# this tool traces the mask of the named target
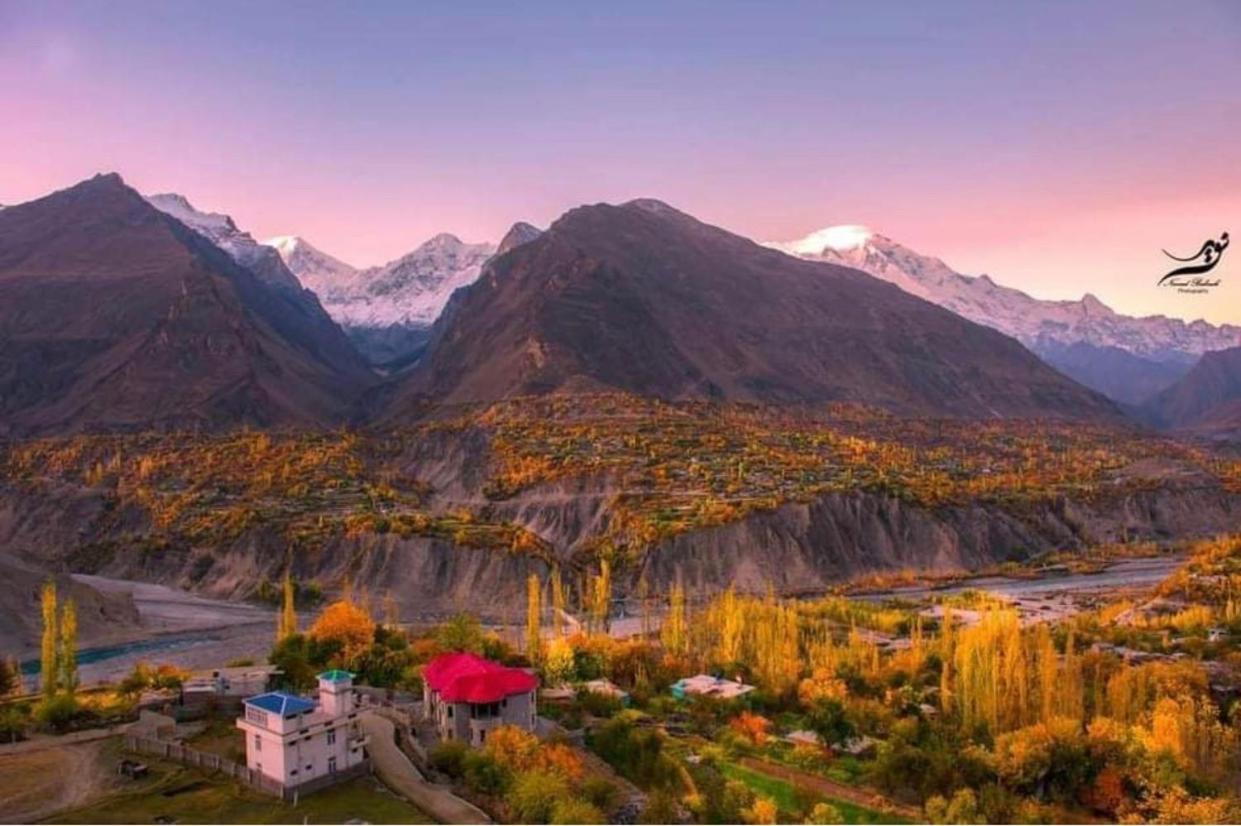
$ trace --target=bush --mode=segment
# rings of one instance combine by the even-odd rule
[[[510,771],[488,754],[470,751],[463,758],[463,773],[466,784],[472,790],[481,794],[497,796],[503,794],[508,787],[511,779]]]
[[[580,787],[580,793],[585,800],[603,812],[610,812],[616,805],[619,794],[617,787],[611,782],[602,777],[594,776],[583,781]]]
[[[460,741],[442,741],[432,748],[429,755],[430,764],[436,770],[454,778],[460,778],[464,772],[464,763],[468,750],[466,745]]]
[[[666,792],[657,792],[649,797],[646,807],[642,811],[639,822],[643,824],[670,824],[679,822],[679,812],[674,798]]]
[[[550,824],[563,824],[563,826],[573,826],[577,824],[605,824],[607,820],[603,813],[594,805],[589,802],[572,798],[565,798],[557,800],[553,805]]]
[[[568,798],[570,791],[569,785],[560,775],[545,771],[536,770],[520,773],[515,777],[507,796],[507,800],[514,816],[522,823],[534,824],[547,823],[551,820],[553,809],[559,801]]]
[[[814,805],[814,806],[803,823],[810,824],[820,825],[835,824],[841,824],[845,822],[838,808],[829,803],[824,802],[820,802]]]
[[[77,714],[77,704],[75,698],[69,694],[60,694],[40,702],[35,711],[35,717],[41,726],[59,733],[64,732],[70,725]]]

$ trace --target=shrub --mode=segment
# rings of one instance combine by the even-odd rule
[[[467,786],[477,793],[489,795],[501,795],[508,788],[511,778],[509,770],[485,753],[469,751],[463,759],[463,774]]]
[[[57,732],[64,732],[72,722],[77,713],[77,704],[75,698],[68,694],[60,694],[40,702],[36,708],[35,717],[41,726]]]
[[[603,813],[594,805],[587,801],[571,798],[564,798],[556,801],[553,805],[550,823],[571,826],[578,824],[605,824],[607,820]]]
[[[824,802],[820,802],[814,805],[814,806],[803,823],[817,825],[840,824],[845,822],[839,809],[831,804]]]
[[[560,775],[548,771],[533,770],[516,775],[507,796],[507,801],[514,815],[519,822],[532,824],[547,823],[551,820],[553,809],[558,802],[569,797],[570,792],[569,785]]]
[[[436,770],[455,778],[461,777],[464,772],[464,763],[468,749],[462,741],[442,741],[432,748],[429,756],[431,766]]]
[[[603,812],[609,812],[615,807],[619,794],[617,786],[605,778],[594,776],[583,781],[579,790],[583,798]]]

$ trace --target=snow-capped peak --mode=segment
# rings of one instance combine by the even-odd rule
[[[826,250],[841,252],[858,248],[867,243],[873,234],[867,226],[856,224],[844,224],[831,226],[815,231],[800,239],[794,241],[781,243],[772,243],[768,245],[796,255],[820,255]]]
[[[850,267],[891,282],[913,294],[940,305],[964,317],[1007,333],[1037,352],[1078,344],[1120,349],[1158,361],[1196,357],[1207,351],[1229,348],[1241,342],[1241,328],[1230,325],[1215,326],[1201,322],[1190,323],[1161,316],[1135,318],[1117,313],[1089,292],[1077,301],[1039,300],[1017,289],[1000,285],[988,276],[969,276],[958,273],[938,258],[922,255],[862,226],[844,225],[820,230],[793,242],[770,242],[765,245],[807,259]]]
[[[381,328],[397,325],[418,327],[431,325],[455,289],[472,283],[478,276],[484,263],[495,253],[495,246],[485,243],[470,245],[451,233],[439,233],[409,253],[384,265],[359,270],[319,250],[297,235],[278,236],[265,242],[279,253],[287,265],[307,287],[317,293],[325,308],[338,322],[348,327]]]
[[[300,290],[302,286],[277,253],[269,247],[258,243],[250,234],[239,229],[231,217],[225,214],[201,211],[195,208],[185,196],[175,193],[161,193],[144,197],[152,206],[176,219],[209,240],[229,254],[236,262],[250,270],[265,281],[289,289]]]

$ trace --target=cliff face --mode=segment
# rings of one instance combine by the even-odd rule
[[[810,502],[790,504],[717,527],[678,535],[651,548],[640,564],[616,572],[617,597],[633,592],[642,577],[657,592],[680,580],[691,592],[707,592],[733,585],[748,591],[814,592],[863,572],[901,568],[955,570],[1113,541],[1205,536],[1233,529],[1241,520],[1241,497],[1193,475],[1162,487],[1084,501],[1062,499],[1012,508],[989,504],[929,509],[894,497],[861,492],[826,495]],[[282,575],[291,550],[286,539],[272,529],[255,529],[220,547],[144,548],[132,540],[144,528],[138,518],[113,521],[120,533],[98,538],[92,526],[105,504],[90,495],[38,495],[0,487],[0,544],[24,565],[158,582],[225,598],[247,598],[261,579],[276,580]],[[524,609],[526,576],[549,573],[548,559],[507,550],[463,547],[443,539],[365,534],[336,537],[317,547],[298,548],[292,557],[294,577],[331,584],[346,579],[378,598],[390,592],[407,616],[431,618],[466,609],[493,620],[518,619]],[[549,542],[560,563],[573,572],[578,551],[608,527],[616,492],[605,477],[587,478],[533,489],[504,502],[488,504],[457,471],[469,447],[458,444],[410,458],[421,474],[440,480],[439,506],[446,508],[468,502],[489,508],[490,516],[520,524]]]

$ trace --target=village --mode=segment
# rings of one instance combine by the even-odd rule
[[[796,600],[730,591],[699,601],[679,589],[638,601],[614,601],[606,563],[578,594],[555,573],[546,581],[530,577],[526,623],[520,628],[490,629],[465,613],[431,626],[406,627],[387,599],[374,619],[370,596],[349,589],[309,610],[296,597],[310,592],[285,579],[268,661],[238,661],[199,671],[142,662],[119,683],[78,686],[75,608],[49,585],[44,594],[44,668],[26,686],[13,685],[0,711],[0,772],[6,819],[53,822],[856,823],[1123,820],[1229,822],[1236,817],[1238,657],[1241,621],[1234,597],[1241,573],[1241,539],[1227,537],[1171,552],[1151,546],[1106,549],[1108,561],[1077,578],[1056,566],[1010,578],[861,580],[843,594]]]

